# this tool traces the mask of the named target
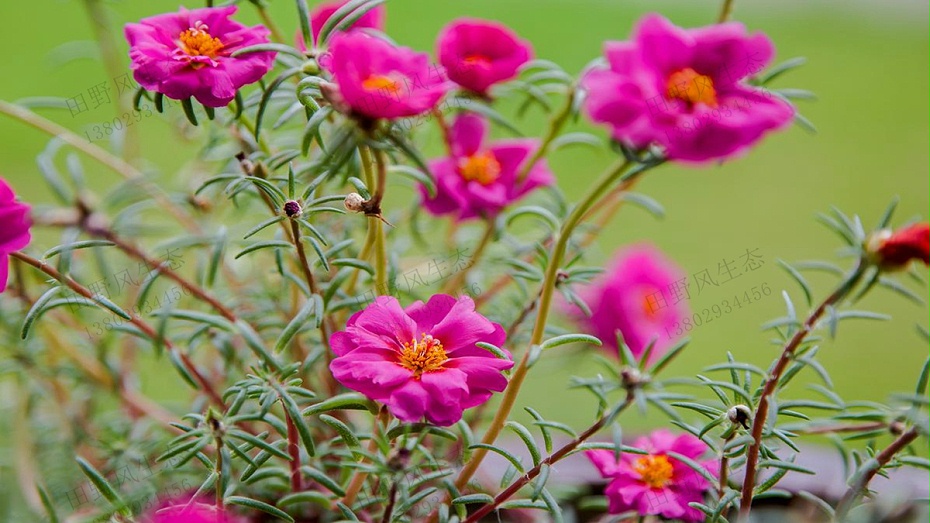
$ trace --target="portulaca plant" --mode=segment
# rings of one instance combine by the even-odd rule
[[[690,376],[667,375],[668,364],[689,347],[687,333],[705,319],[688,308],[689,276],[652,244],[621,245],[605,267],[588,266],[587,249],[627,200],[658,213],[656,201],[631,189],[672,162],[700,169],[747,154],[769,134],[810,125],[793,104],[807,92],[773,85],[803,60],[775,61],[775,43],[729,19],[729,0],[715,25],[683,29],[657,13],[645,16],[576,74],[535,55],[531,45],[498,21],[460,18],[439,32],[434,55],[396,45],[384,31],[385,0],[350,0],[312,6],[296,0],[291,20],[273,20],[258,0],[190,6],[125,25],[134,89],[124,97],[130,119],[107,124],[115,145],[67,131],[24,106],[0,101],[0,113],[53,135],[39,162],[54,202],[26,202],[0,177],[0,335],[7,353],[4,371],[22,373],[37,392],[22,410],[36,445],[57,447],[55,463],[37,463],[20,482],[32,514],[16,521],[232,522],[727,521],[911,521],[926,505],[905,498],[890,506],[871,499],[870,480],[905,466],[926,469],[928,365],[902,380],[902,393],[889,402],[848,403],[831,390],[829,371],[818,360],[819,342],[849,319],[882,319],[854,306],[870,290],[885,288],[922,302],[902,274],[920,275],[928,262],[928,223],[895,223],[893,202],[875,225],[833,209],[819,219],[837,234],[845,259],[781,266],[799,285],[785,290],[764,285],[741,298],[748,302],[772,295],[783,298],[786,313],[763,327],[781,349],[767,369],[741,362],[739,352]],[[568,385],[588,390],[598,401],[589,426],[580,432],[529,407],[530,425],[515,420],[522,386],[536,363],[567,343],[604,363],[602,373],[552,385],[552,395]],[[128,124],[179,104],[189,126],[206,127],[199,166],[180,186],[140,169]],[[845,494],[835,500],[780,487],[786,474],[829,474],[797,463],[801,435],[832,433],[847,465]],[[546,159],[554,150],[575,145],[605,147],[616,159],[597,179],[581,172],[555,174]],[[581,497],[551,486],[572,457],[595,468],[604,481]],[[157,402],[138,386],[140,373],[177,373],[186,385],[175,403]],[[499,108],[508,99],[550,113],[544,129],[528,129]],[[126,179],[100,193],[81,174],[81,161],[97,161]],[[799,373],[814,373],[825,382],[814,398],[789,400],[782,393]],[[623,429],[627,411],[637,408],[659,418],[663,428],[637,438]],[[804,277],[808,269],[832,272],[838,283],[825,297],[813,294]],[[575,119],[610,130],[610,143],[565,128]],[[388,188],[405,183],[415,186],[413,202],[392,200]],[[586,186],[582,198],[568,202],[558,187],[568,181]],[[250,27],[237,20],[245,9],[257,9],[265,24]],[[427,159],[420,147],[430,136],[442,144],[443,154]],[[760,516],[773,500],[807,509]],[[703,312],[709,318],[741,303],[738,297]],[[751,269],[765,262],[748,248],[744,260]],[[54,166],[67,150],[67,170]]]

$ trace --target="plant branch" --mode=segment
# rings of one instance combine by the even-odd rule
[[[839,287],[812,311],[802,326],[785,345],[780,356],[762,386],[762,392],[754,414],[751,432],[753,440],[748,448],[745,474],[742,488],[739,517],[740,522],[747,522],[751,511],[758,461],[770,403],[770,398],[776,391],[781,377],[797,349],[810,333],[827,308],[839,302],[849,293],[865,272],[865,264],[861,261]]]
[[[443,293],[448,294],[459,291],[465,282],[469,271],[475,266],[480,258],[484,253],[488,245],[490,244],[495,232],[495,221],[491,218],[486,219],[486,228],[475,248],[475,250],[470,263],[459,271],[447,281],[443,288]]]
[[[516,179],[517,183],[524,181],[536,164],[548,154],[552,143],[569,119],[570,118],[576,95],[576,90],[574,86],[570,86],[564,103],[557,113],[554,114],[551,120],[546,134],[541,141],[540,145],[535,151],[528,161],[521,167]]]

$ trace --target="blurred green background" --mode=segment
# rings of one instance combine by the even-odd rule
[[[777,291],[770,296],[694,330],[692,346],[668,373],[691,374],[733,352],[736,358],[767,366],[777,351],[758,325],[784,312],[778,290],[787,288],[801,309],[803,299],[796,285],[777,267],[776,260],[834,259],[838,240],[814,219],[831,205],[861,216],[867,226],[875,221],[894,196],[902,198],[895,223],[928,215],[928,36],[926,1],[782,2],[737,0],[734,16],[754,31],[765,31],[777,45],[779,61],[798,56],[808,57],[808,65],[776,81],[775,86],[810,89],[820,100],[800,103],[800,111],[819,128],[814,136],[797,127],[768,138],[747,157],[723,165],[700,168],[666,166],[650,174],[637,189],[663,203],[668,215],[659,222],[635,207],[624,209],[593,251],[594,260],[603,260],[621,244],[639,240],[652,240],[691,275],[708,268],[714,275],[721,259],[736,260],[749,248],[764,255],[764,267],[694,298],[691,307],[698,312],[764,283]],[[658,10],[683,27],[713,23],[719,8],[718,1],[498,0],[443,1],[389,0],[387,32],[400,43],[431,52],[438,29],[457,16],[499,19],[533,42],[537,56],[557,62],[573,74],[599,54],[604,40],[624,39],[643,12]],[[91,27],[81,1],[32,0],[0,2],[3,79],[0,83],[0,98],[8,101],[35,96],[73,97],[110,78],[93,52]],[[893,315],[894,322],[851,321],[843,325],[836,342],[826,342],[820,356],[844,398],[884,400],[891,392],[911,390],[928,352],[914,325],[927,325],[927,309],[879,289],[859,307]],[[579,427],[593,419],[593,403],[588,393],[564,390],[569,375],[590,375],[597,370],[580,351],[551,352],[533,371],[523,400],[547,416]],[[29,202],[49,201],[34,160],[49,137],[0,115],[0,171]],[[153,117],[140,124],[143,156],[169,177],[196,153],[198,141],[178,136],[167,121]],[[576,149],[557,153],[550,161],[569,197],[574,199],[613,157],[605,150]],[[176,0],[106,2],[114,26],[177,8]],[[42,109],[38,112],[81,134],[89,124],[114,118],[115,105],[104,105],[73,117],[67,110]],[[179,400],[177,382],[168,372],[148,375],[144,388],[155,397]],[[298,27],[292,1],[272,0],[270,13],[288,36]],[[526,134],[541,135],[544,118],[536,112],[520,124]],[[105,186],[118,178],[88,161],[87,172]],[[810,275],[818,297],[828,291],[833,278]],[[248,23],[259,23],[253,8],[245,2],[239,18]],[[653,425],[655,421],[628,417],[630,425]],[[577,129],[604,134],[584,122]],[[87,55],[63,64],[62,56]],[[926,297],[926,288],[908,283]]]

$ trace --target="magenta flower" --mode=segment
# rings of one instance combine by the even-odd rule
[[[439,62],[445,67],[450,79],[468,90],[484,95],[492,85],[517,77],[518,69],[532,58],[532,50],[529,43],[518,38],[514,32],[504,25],[496,22],[472,19],[459,19],[446,26],[441,32],[437,42]]]
[[[501,372],[513,367],[513,361],[502,359],[475,345],[479,341],[501,347],[506,336],[501,326],[490,321],[476,311],[474,302],[467,295],[457,299],[447,295],[433,295],[426,304],[418,301],[404,310],[394,297],[380,296],[366,308],[356,313],[348,320],[346,330],[332,334],[330,342],[336,356],[330,367],[336,379],[345,386],[386,405],[394,416],[405,422],[417,422],[425,418],[431,423],[444,426],[452,425],[462,418],[463,410],[486,402],[494,391],[501,392],[508,382]]]
[[[640,357],[651,342],[656,342],[649,360],[655,360],[665,353],[677,340],[681,321],[691,314],[687,302],[687,275],[655,247],[647,244],[638,244],[619,251],[608,265],[607,270],[582,292],[582,297],[593,313],[590,317],[584,317],[582,321],[607,346],[617,349],[616,334],[618,330],[636,358]]]
[[[320,4],[315,7],[310,14],[312,34],[315,42],[319,45],[319,35],[322,28],[327,21],[337,10],[345,5],[350,0],[335,0],[337,1],[325,2]],[[371,9],[363,15],[350,26],[350,29],[370,28],[380,31],[384,31],[386,9],[384,5],[380,5]],[[303,45],[302,38],[299,45]]]
[[[692,162],[702,162],[733,157],[747,150],[768,132],[785,127],[792,121],[794,109],[791,104],[768,91],[748,85],[744,80],[769,64],[774,54],[773,43],[763,34],[748,35],[742,23],[728,23],[695,29],[681,29],[658,14],[649,14],[639,22],[632,41],[606,42],[605,52],[609,68],[591,70],[582,81],[588,95],[584,105],[593,121],[611,126],[614,138],[637,147],[653,142],[663,146],[669,158]]]
[[[610,480],[605,492],[609,505],[608,511],[612,514],[634,511],[643,516],[654,515],[686,521],[703,521],[704,515],[698,510],[690,507],[687,503],[703,501],[703,493],[712,487],[705,477],[667,453],[674,452],[696,461],[708,451],[707,445],[699,439],[689,434],[683,434],[676,437],[667,430],[657,430],[648,437],[638,438],[632,446],[649,452],[645,455],[622,453],[618,462],[612,450],[588,450],[586,455],[604,477]],[[715,460],[700,463],[711,475],[719,475],[719,465]]]
[[[16,201],[16,196],[12,189],[4,179],[0,177],[0,293],[4,292],[8,283],[9,265],[8,255],[13,252],[25,248],[31,240],[30,227],[31,227],[30,206]]]
[[[182,499],[172,503],[165,504],[152,510],[142,518],[143,523],[244,523],[245,520],[224,512],[219,512],[215,506],[198,502],[190,503]]]
[[[431,160],[429,165],[437,187],[435,197],[430,197],[427,189],[421,185],[421,193],[425,209],[435,215],[454,214],[458,221],[493,215],[538,187],[552,185],[554,178],[544,159],[537,162],[522,181],[517,179],[520,169],[539,145],[536,139],[510,139],[485,144],[488,128],[486,120],[472,113],[464,113],[457,117],[450,130],[450,146],[452,154],[448,157]]]
[[[381,118],[392,119],[413,116],[430,110],[439,102],[448,89],[448,83],[441,69],[430,65],[428,54],[415,52],[408,48],[396,46],[384,40],[359,31],[334,35],[329,54],[320,63],[332,73],[342,100],[349,106],[352,112],[367,118],[377,119]]]
[[[230,54],[239,49],[258,44],[268,43],[269,30],[262,26],[247,27],[229,18],[238,10],[236,6],[182,10],[178,12],[159,15],[126,25],[124,31],[130,46],[129,52],[134,79],[144,88],[178,100],[194,97],[204,106],[221,107],[228,105],[240,87],[257,81],[273,67],[275,52],[255,52],[232,58]]]

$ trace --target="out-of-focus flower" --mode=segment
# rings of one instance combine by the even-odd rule
[[[336,355],[330,366],[335,378],[345,386],[386,405],[393,416],[405,422],[416,422],[424,419],[437,425],[448,426],[460,420],[464,410],[481,404],[506,387],[507,380],[500,372],[513,366],[512,359],[502,359],[475,345],[480,341],[501,347],[506,337],[502,327],[476,312],[474,303],[467,295],[457,299],[447,295],[433,295],[427,303],[417,302],[404,309],[394,297],[382,296],[348,320],[346,330],[332,334],[331,345]]]
[[[253,45],[268,43],[269,30],[263,26],[248,27],[230,19],[237,10],[236,6],[183,10],[176,13],[168,13],[143,19],[138,23],[126,24],[124,31],[130,46],[129,52],[134,79],[143,87],[174,99],[196,98],[201,104],[211,107],[222,107],[228,105],[240,87],[257,81],[273,67],[275,52],[256,52],[234,57],[230,56],[234,51]]]
[[[452,22],[441,31],[437,44],[439,61],[445,68],[449,78],[464,88],[484,95],[492,85],[515,78],[520,67],[532,58],[532,50],[529,43],[521,39],[510,29],[502,24],[490,21],[471,19],[461,19]]]
[[[912,260],[920,260],[926,265],[930,265],[930,224],[924,222],[914,224],[897,231],[883,230],[871,236],[868,241],[866,247],[870,254],[878,265],[887,270],[906,268]]]
[[[189,503],[183,500],[158,507],[142,517],[142,523],[244,523],[245,520],[228,513],[219,511],[215,506],[197,502]]]
[[[580,320],[607,346],[617,350],[616,335],[618,330],[635,357],[640,357],[650,343],[655,342],[650,359],[655,360],[664,354],[677,340],[681,320],[691,315],[687,300],[686,273],[664,255],[655,247],[647,244],[638,244],[619,251],[608,265],[606,271],[580,293],[593,314]]]
[[[319,34],[327,20],[340,8],[347,4],[349,0],[336,0],[338,1],[326,2],[317,5],[310,13],[311,28],[314,41],[320,46]],[[368,28],[380,31],[384,31],[386,12],[386,7],[382,4],[371,9],[355,21],[351,25],[347,30]],[[297,35],[297,47],[302,51],[307,51],[306,46],[301,35]]]
[[[341,100],[357,115],[373,119],[393,119],[413,116],[430,110],[437,104],[449,88],[449,83],[441,69],[430,65],[428,54],[418,53],[408,48],[396,46],[382,39],[357,31],[338,34],[333,37],[329,53],[321,58],[321,65],[330,71],[337,86]]]
[[[4,179],[0,177],[0,293],[4,292],[8,283],[9,265],[8,255],[15,251],[25,248],[31,240],[31,220],[29,216],[30,206],[17,201],[15,193],[10,186]]]
[[[450,156],[429,161],[430,170],[435,177],[436,195],[430,198],[427,188],[421,185],[421,193],[426,210],[435,215],[454,214],[457,220],[462,220],[493,215],[538,187],[552,185],[554,178],[545,160],[538,161],[523,180],[517,180],[520,169],[540,144],[536,139],[512,139],[485,143],[488,129],[486,120],[472,113],[464,113],[457,117],[450,130],[451,152]]]
[[[763,34],[748,35],[742,23],[728,23],[693,29],[681,29],[658,14],[649,14],[640,21],[631,41],[607,42],[604,48],[609,67],[591,70],[583,79],[583,85],[588,94],[584,104],[587,112],[595,122],[609,125],[615,139],[639,148],[654,142],[664,147],[668,158],[690,162],[703,162],[733,157],[747,150],[769,132],[791,124],[795,111],[790,103],[766,90],[750,86],[744,80],[769,64],[774,54],[773,43]]]
[[[686,521],[703,521],[704,514],[689,506],[689,502],[701,502],[705,491],[711,488],[710,483],[699,473],[667,453],[674,452],[698,462],[708,449],[705,443],[690,434],[675,435],[665,430],[657,430],[647,437],[637,439],[632,446],[649,452],[645,455],[624,452],[617,461],[613,450],[588,450],[586,455],[604,477],[610,480],[605,492],[611,515],[633,510],[643,516],[654,515]],[[700,464],[712,475],[718,475],[719,465],[714,459]]]

